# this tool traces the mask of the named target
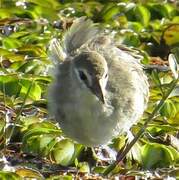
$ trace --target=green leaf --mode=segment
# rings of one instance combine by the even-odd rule
[[[147,26],[149,24],[150,18],[150,12],[149,11],[145,6],[141,5],[137,5],[134,9],[134,15],[136,16],[137,20],[141,22],[144,26]]]
[[[161,86],[161,81],[160,80],[159,73],[155,70],[153,70],[151,74],[151,76],[154,82],[159,86]]]
[[[39,45],[35,45],[31,44],[32,45],[24,45],[23,47],[19,47],[18,49],[18,53],[23,54],[27,54],[32,57],[45,57],[47,56],[45,50],[45,48]],[[36,36],[37,38],[37,35]]]
[[[32,124],[27,128],[25,133],[24,133],[22,141],[23,145],[22,148],[24,152],[26,152],[36,154],[40,154],[44,156],[47,156],[53,148],[54,146],[57,142],[57,137],[60,136],[61,132],[55,125],[49,122],[47,122],[37,123],[39,122]]]
[[[175,45],[179,44],[179,38],[178,34],[179,30],[179,24],[171,24],[173,25],[169,25],[165,30],[163,34],[163,39],[164,39],[166,44],[172,46],[170,45]]]
[[[3,38],[2,44],[3,42],[3,48],[8,49],[14,49],[18,48],[22,46],[22,42],[19,40],[13,38],[8,37],[4,38]]]
[[[141,23],[137,22],[128,22],[128,28],[131,29],[136,32],[140,32],[143,28],[143,25]]]
[[[85,147],[84,145],[78,144],[74,144],[75,148],[75,150],[73,156],[71,160],[72,162],[76,162],[75,161],[79,156]]]
[[[88,163],[86,162],[81,162],[77,164],[79,165],[78,166],[79,172],[86,173],[90,173],[90,168]]]
[[[113,19],[115,15],[121,12],[119,12],[119,7],[115,5],[116,6],[113,6],[108,9],[103,13],[102,17],[104,21],[108,21],[112,19],[112,17]]]
[[[33,84],[29,93],[29,97],[33,99],[34,100],[40,100],[42,91],[41,92],[41,87],[39,86],[37,82],[33,82]],[[27,94],[30,84],[31,86],[32,81],[30,80],[25,79],[21,79],[20,82],[20,83],[22,87],[20,92],[22,96],[25,96]]]
[[[40,142],[39,143],[39,148],[40,154],[44,155],[42,156],[47,156],[53,148],[57,142],[57,139],[53,137],[55,136],[53,135],[48,134],[44,134],[40,136],[38,136]]]
[[[170,100],[168,99],[164,104],[160,110],[160,111],[161,116],[168,117],[166,118],[171,118],[175,117],[177,111],[176,110],[174,103]]]
[[[139,36],[135,33],[129,33],[128,35],[126,34],[124,39],[123,40],[123,44],[130,46],[137,47],[140,45],[140,41]]]
[[[171,5],[167,3],[163,4],[154,3],[151,5],[149,5],[149,8],[152,15],[152,19],[161,19],[165,17],[166,18],[170,18],[174,16],[176,12],[172,6],[173,5]]]
[[[53,157],[56,162],[57,163],[58,163],[63,166],[67,166],[71,164],[72,162],[72,158],[75,150],[74,145],[75,144],[70,141],[66,139],[62,140],[55,145],[53,151],[51,152],[51,156]]]
[[[73,180],[74,178],[74,176],[72,175],[54,175],[56,176],[52,175],[51,174],[50,178],[45,178],[48,180]]]
[[[18,174],[21,178],[22,179],[36,179],[37,180],[44,179],[44,178],[40,172],[31,168],[20,167],[16,170],[16,174]]]
[[[171,149],[164,145],[155,143],[146,143],[142,148],[142,155],[143,167],[146,169],[152,169],[165,167],[169,167],[169,166],[174,164],[175,160],[175,154]]]
[[[167,18],[171,18],[175,16],[176,14],[177,16],[177,11],[172,4],[166,3],[163,5],[163,7],[165,10]]]
[[[7,95],[12,96],[16,96],[19,92],[21,88],[21,86],[19,84],[19,80],[17,76],[12,74],[8,74],[10,75],[0,75],[0,91],[6,94]],[[5,89],[5,93],[4,91]]]
[[[0,179],[5,180],[9,179],[12,180],[21,180],[21,177],[13,172],[4,171],[0,171]]]
[[[22,72],[31,74],[35,74],[39,75],[40,73],[44,71],[45,68],[42,63],[38,60],[32,60],[34,61],[30,60],[32,61],[28,61],[19,66],[18,66],[17,70],[18,72]]]
[[[42,127],[37,129],[35,128],[31,130],[30,130],[26,133],[25,134],[23,137],[23,141],[25,141],[29,138],[33,136],[44,134],[53,134],[57,136],[57,134],[61,132],[61,131],[54,129],[44,128]]]
[[[164,125],[158,124],[154,123],[156,124],[149,124],[147,130],[151,133],[152,133],[153,136],[161,135],[161,134],[165,132],[165,133],[179,131],[179,127],[170,125]]]

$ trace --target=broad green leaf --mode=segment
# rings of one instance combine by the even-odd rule
[[[174,16],[172,20],[173,23],[176,24],[179,22],[179,16]]]
[[[176,113],[176,109],[174,103],[170,100],[168,99],[164,104],[160,110],[160,114],[165,117],[170,118],[171,118],[175,117]]]
[[[44,178],[40,172],[31,168],[20,167],[14,172],[22,178],[20,179],[36,179],[37,180],[44,179]]]
[[[150,18],[150,12],[149,11],[145,6],[141,5],[137,5],[134,9],[134,15],[136,16],[137,20],[141,22],[144,26],[147,26],[149,24]]]
[[[115,17],[116,14],[121,13],[119,11],[119,7],[118,6],[114,6],[110,8],[102,15],[102,19],[103,17],[104,21],[108,21]]]
[[[176,12],[172,6],[173,5],[167,4],[152,3],[154,4],[150,5],[149,4],[149,8],[152,15],[152,19],[161,19],[165,17],[166,18],[171,18]]]
[[[164,145],[155,143],[146,143],[142,148],[142,153],[143,167],[146,169],[152,169],[165,167],[169,167],[169,166],[174,164],[176,159],[175,158],[175,154],[171,149]]]
[[[179,24],[174,24],[169,26],[168,26],[164,32],[163,37],[167,45],[174,45],[179,43],[179,38],[178,34],[179,30]]]
[[[57,163],[61,165],[66,166],[70,165],[72,162],[72,158],[75,150],[74,145],[75,144],[70,141],[70,140],[65,139],[60,141],[54,146],[53,152],[52,150],[51,154],[51,158],[52,156],[56,162]]]
[[[77,164],[79,165],[78,166],[79,172],[86,173],[90,173],[90,168],[88,163],[86,162],[81,162]]]
[[[5,180],[9,180],[7,179],[12,180],[21,180],[21,177],[15,173],[13,172],[4,171],[0,171],[0,179]]]
[[[45,68],[42,63],[38,60],[30,60],[32,61],[27,61],[17,68],[17,71],[27,73],[36,75],[35,74],[39,75],[42,71],[43,73],[44,68]]]
[[[40,154],[44,155],[42,156],[47,156],[57,142],[57,141],[54,137],[54,135],[47,134],[43,134],[45,135],[38,136],[40,143],[39,141],[39,146]]]
[[[138,35],[134,33],[130,33],[130,34],[127,35],[127,33],[124,39],[123,40],[123,44],[130,46],[137,47],[140,45],[140,40]]]
[[[7,49],[0,48],[0,55],[2,56],[7,55],[12,53],[12,52],[7,50]]]
[[[20,119],[23,127],[22,131],[23,130],[27,130],[28,126],[32,125],[33,124],[38,123],[42,120],[36,116],[31,116],[29,117],[23,117]]]
[[[152,132],[152,135],[156,136],[161,134],[165,132],[165,133],[170,132],[175,132],[176,130],[176,133],[179,129],[179,127],[170,125],[166,125],[156,124],[151,123],[153,124],[149,124],[147,129],[151,134]]]
[[[18,93],[20,92],[21,87],[19,83],[19,79],[18,79],[17,75],[10,74],[8,75],[0,75],[0,91],[6,94],[7,95],[11,96],[15,96],[19,94]]]
[[[142,24],[139,22],[128,22],[129,25],[128,26],[129,29],[131,29],[136,32],[140,32],[143,28]]]
[[[16,54],[15,52],[7,50],[7,49],[0,48],[0,56],[3,56],[1,57],[6,58],[12,62],[21,61],[22,61],[26,58],[25,57],[24,55]]]
[[[85,147],[84,145],[78,144],[74,144],[75,150],[73,156],[71,160],[72,162],[76,162],[75,161],[79,156]]]
[[[175,9],[173,5],[168,3],[164,4],[163,6],[166,12],[167,18],[171,18],[175,16],[176,14],[177,16],[177,9]]]
[[[151,74],[151,76],[154,82],[159,86],[161,86],[161,81],[160,80],[159,73],[155,70],[153,70]]]
[[[18,53],[23,54],[27,54],[32,57],[46,57],[46,55],[44,47],[38,45],[38,47],[36,44],[36,46],[32,44],[30,45],[26,45],[22,47],[18,48]]]
[[[8,54],[3,57],[6,57],[10,62],[14,63],[15,62],[24,61],[25,60],[25,56],[20,54],[10,53],[12,54]]]
[[[1,19],[6,18],[7,18],[11,16],[11,12],[7,9],[1,7],[0,12],[0,18],[3,18]]]
[[[29,93],[29,97],[33,99],[34,100],[40,100],[42,91],[41,92],[41,87],[39,86],[37,82],[33,82],[32,86]],[[30,86],[32,82],[32,79],[31,81],[29,80],[24,79],[20,79],[20,83],[22,87],[20,92],[22,96],[25,96],[27,93]]]
[[[19,38],[29,35],[30,33],[26,31],[17,31],[19,32],[15,32],[9,37],[14,38]]]
[[[30,153],[40,154],[44,156],[49,154],[52,149],[57,142],[57,141],[56,137],[60,136],[61,132],[61,131],[57,129],[57,128],[54,124],[47,122],[44,122],[40,123],[35,123],[30,125],[26,130],[26,131],[23,136],[22,143],[23,141],[23,145],[22,147],[23,151]]]
[[[4,37],[2,41],[3,47],[3,48],[8,49],[14,49],[18,48],[22,46],[22,42],[20,40],[8,37]]]
[[[45,134],[55,135],[53,136],[56,137],[60,135],[61,134],[61,130],[57,129],[57,127],[55,126],[56,125],[49,122],[43,122],[41,123],[37,123],[31,124],[25,133],[23,137],[23,142],[29,141],[28,140],[28,139],[34,136]]]
[[[45,179],[48,180],[73,180],[74,178],[74,176],[72,175],[52,175],[48,178]]]
[[[175,102],[177,103],[174,103],[176,109],[176,113],[174,117],[167,120],[169,121],[166,121],[174,126],[179,125],[179,102]],[[179,95],[178,94],[178,96],[179,96]],[[178,129],[179,129],[179,128],[178,127]]]

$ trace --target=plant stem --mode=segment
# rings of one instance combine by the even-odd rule
[[[103,173],[104,176],[108,175],[120,162],[126,155],[130,150],[134,144],[135,144],[145,131],[147,127],[147,126],[155,116],[156,114],[161,108],[169,96],[170,94],[176,86],[179,79],[178,77],[178,79],[174,79],[171,83],[170,89],[167,92],[160,101],[158,105],[155,108],[148,118],[145,122],[143,126],[136,135],[132,141],[128,144],[124,150],[118,157],[116,161],[106,169]]]
[[[27,91],[27,93],[26,93],[23,101],[19,111],[18,112],[16,117],[14,121],[14,124],[11,131],[10,130],[9,139],[9,143],[11,139],[15,129],[15,127],[19,118],[19,117],[21,114],[24,107],[24,106],[29,94],[34,82],[34,80],[33,80],[30,85]]]

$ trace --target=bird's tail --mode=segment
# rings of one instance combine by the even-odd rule
[[[70,28],[65,34],[63,40],[63,45],[64,49],[67,54],[71,54],[73,52],[77,49],[79,48],[90,39],[94,37],[97,34],[98,30],[95,24],[90,20],[85,17],[81,17],[81,18],[76,19]]]

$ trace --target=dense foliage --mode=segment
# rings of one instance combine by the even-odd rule
[[[71,179],[74,177],[93,178],[100,178],[112,162],[108,160],[100,160],[96,157],[95,152],[64,137],[64,135],[53,119],[48,117],[47,102],[47,90],[51,79],[51,71],[53,64],[49,58],[49,42],[54,37],[61,38],[64,32],[72,23],[73,19],[83,16],[86,16],[98,24],[101,29],[113,34],[118,42],[132,48],[134,52],[140,54],[143,58],[142,62],[146,68],[146,72],[148,76],[150,84],[150,98],[147,109],[139,123],[133,126],[132,131],[134,137],[143,126],[151,118],[146,127],[145,133],[140,138],[134,145],[123,161],[119,164],[110,172],[110,176],[134,176],[154,178],[179,177],[179,97],[179,83],[177,85],[179,56],[179,3],[175,1],[149,0],[151,1],[129,1],[125,0],[117,1],[107,1],[101,0],[97,1],[47,0],[28,0],[24,1],[8,0],[2,0],[0,6],[0,125],[0,141],[1,155],[0,166],[2,170],[0,173],[0,179],[19,179],[22,177],[29,177],[39,179],[47,178],[52,179],[58,178]],[[126,142],[126,135],[115,138],[109,146],[118,151],[125,148]],[[170,60],[168,63],[168,56],[171,52]]]

